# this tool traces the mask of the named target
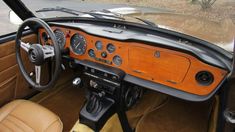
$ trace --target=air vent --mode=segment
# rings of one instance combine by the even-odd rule
[[[214,82],[214,77],[213,76],[210,72],[206,71],[201,71],[196,74],[196,79],[199,84],[207,86],[211,84],[212,84],[213,80]]]

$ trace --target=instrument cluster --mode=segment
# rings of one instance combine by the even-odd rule
[[[87,46],[93,43],[88,43],[88,42],[84,36],[78,33],[75,33],[70,39],[70,47],[69,47],[72,52],[77,55],[84,55],[87,51],[88,56],[93,59],[100,62],[105,63],[110,65],[113,64],[117,66],[119,66],[121,65],[123,60],[122,59],[119,55],[114,55],[117,48],[114,44],[110,43],[105,44],[100,40],[95,41],[94,46]],[[107,58],[112,54],[113,54],[113,58],[111,60]],[[89,47],[91,48],[88,48]]]
[[[83,35],[79,33],[70,34],[60,29],[56,29],[58,28],[54,29],[54,33],[58,44],[59,44],[61,49],[62,49],[66,47],[66,43],[70,43],[67,46],[73,54],[80,56],[81,56],[87,53],[88,56],[93,59],[97,61],[111,65],[113,64],[116,66],[121,66],[123,61],[123,60],[119,55],[115,54],[115,52],[117,49],[117,47],[112,43],[105,43],[100,40],[95,41],[94,46],[87,46],[94,43],[92,43],[88,42],[84,36],[85,35]],[[50,39],[47,33],[46,32],[42,32],[41,37],[41,41],[45,44],[46,44],[50,43]],[[112,58],[108,57],[112,54]]]
[[[112,64],[112,63],[116,65],[116,66],[120,66],[122,63],[122,59],[119,55],[115,55],[112,59],[113,60],[108,60],[106,59],[109,55],[114,53],[116,50],[116,46],[114,44],[110,43],[109,43],[105,46],[102,41],[99,40],[95,42],[95,49],[89,49],[88,52],[89,57],[94,58],[95,60],[103,62],[108,64]],[[100,54],[101,58],[99,58],[97,54]]]

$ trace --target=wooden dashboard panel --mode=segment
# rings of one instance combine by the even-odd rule
[[[155,80],[164,82],[166,81],[174,83],[181,83],[183,80],[189,68],[190,64],[190,60],[185,57],[169,53],[156,48],[150,47],[143,47],[135,45],[129,47],[129,66],[128,68],[133,72],[139,73],[140,74],[144,76],[142,77],[148,77],[152,80]]]
[[[70,51],[70,57],[81,60],[88,60],[121,69],[126,72],[126,74],[132,75],[136,77],[165,85],[180,90],[190,93],[198,95],[207,95],[213,91],[219,84],[223,79],[227,73],[227,71],[207,64],[202,62],[193,56],[185,53],[168,49],[152,46],[143,43],[131,42],[124,42],[91,35],[79,30],[61,27],[52,27],[53,30],[58,29],[62,30],[66,36],[66,41],[65,48],[70,48],[70,40],[72,36],[76,33],[78,33],[84,37],[87,43],[86,52],[82,55],[77,55]],[[114,64],[110,64],[104,63],[93,58],[88,55],[88,50],[92,48],[95,52],[97,58],[102,58],[101,53],[107,49],[105,47],[110,43],[114,44],[116,48],[115,53],[108,53],[105,59],[111,61],[115,55],[119,55],[122,59],[122,65],[118,66]],[[197,82],[195,78],[196,74],[201,71],[208,71],[213,74],[214,78],[213,83],[209,85],[202,85]],[[101,51],[96,49],[95,44],[96,41],[101,41],[104,47]],[[39,32],[40,36],[44,30],[40,28]]]

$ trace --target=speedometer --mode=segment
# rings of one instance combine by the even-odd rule
[[[75,34],[71,37],[70,44],[70,48],[72,51],[73,52],[78,55],[81,55],[85,53],[87,45],[86,46],[86,41],[84,37],[81,35],[77,33]]]
[[[66,41],[65,35],[64,34],[61,30],[57,29],[54,31],[54,32],[57,42],[61,49],[63,49],[65,45]]]

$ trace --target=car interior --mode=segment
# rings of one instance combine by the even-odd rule
[[[233,67],[233,54],[213,45],[207,45],[204,41],[195,39],[175,33],[158,32],[145,28],[141,28],[136,25],[115,21],[109,21],[84,19],[80,18],[76,20],[69,19],[45,21],[34,17],[25,20],[20,26],[16,34],[5,36],[0,45],[0,131],[6,132],[17,131],[38,131],[55,132],[63,131],[80,132],[99,131],[103,132],[116,131],[122,131],[127,132],[131,131],[142,132],[146,131],[153,132],[214,132],[220,130],[224,120],[223,113],[226,104],[233,104],[235,92],[226,93],[228,89],[234,88]],[[228,96],[230,99],[225,104]]]

